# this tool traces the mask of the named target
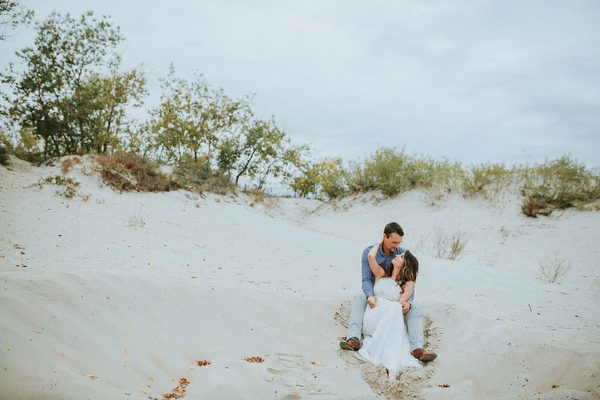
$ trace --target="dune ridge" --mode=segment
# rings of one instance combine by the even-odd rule
[[[81,196],[69,199],[57,194],[57,186],[37,184],[41,178],[60,174],[59,164],[36,167],[13,158],[11,168],[0,167],[0,305],[3,313],[0,325],[0,399],[129,398],[159,398],[184,391],[186,398],[276,398],[374,399],[383,398],[468,399],[491,398],[600,399],[600,273],[597,244],[600,237],[600,213],[569,210],[533,220],[520,214],[518,198],[509,194],[495,202],[452,195],[439,207],[429,207],[415,190],[389,200],[373,193],[350,197],[334,204],[295,198],[275,198],[259,204],[242,194],[235,196],[200,195],[184,191],[165,193],[117,193],[104,186],[91,168],[89,156],[66,175],[81,183]],[[340,350],[338,340],[344,336],[348,307],[360,286],[360,253],[380,238],[385,223],[399,221],[406,233],[404,245],[416,253],[421,265],[415,298],[424,313],[429,348],[440,356],[417,374],[407,370],[396,384],[385,382],[383,370],[369,365],[355,353]],[[433,232],[460,229],[469,239],[462,258],[455,261],[433,257]],[[573,266],[560,283],[548,284],[539,279],[540,262],[556,252]],[[206,366],[196,364],[200,360],[212,361]],[[255,356],[264,362],[247,362]],[[184,388],[179,379],[190,381]]]

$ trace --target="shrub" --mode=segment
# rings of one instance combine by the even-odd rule
[[[78,193],[81,183],[76,181],[71,178],[64,177],[64,176],[57,175],[55,176],[50,176],[44,179],[40,178],[39,183],[40,185],[49,184],[57,185],[63,187],[63,191],[57,191],[58,194],[64,196],[68,198],[72,198],[78,196],[82,198],[85,202],[89,199],[90,195],[85,196]]]
[[[437,258],[443,258],[453,260],[458,260],[461,256],[467,244],[470,239],[465,233],[458,229],[455,232],[451,233],[446,232],[442,227],[435,227],[433,234],[433,255]]]
[[[132,154],[120,154],[111,156],[104,156],[97,159],[100,166],[100,172],[104,183],[116,190],[123,191],[164,192],[185,188],[179,183],[160,171],[158,164],[150,162]]]
[[[428,187],[433,181],[433,172],[435,168],[435,163],[432,159],[426,158],[418,159],[406,154],[403,149],[399,151],[393,148],[382,147],[368,157],[363,163],[357,162],[351,163],[348,173],[348,186],[352,192],[362,191],[379,190],[385,195],[391,197],[419,186]]]
[[[18,142],[14,150],[14,155],[19,158],[33,163],[38,163],[44,160],[43,152],[40,148],[40,140],[35,138],[30,129],[22,129],[19,133],[19,137]]]
[[[303,197],[313,196],[320,199],[327,200],[334,199],[342,196],[347,192],[342,165],[342,160],[339,158],[331,160],[326,158],[320,162],[310,163],[301,170],[304,175],[294,178],[290,186],[296,195]]]
[[[235,193],[237,186],[227,177],[218,172],[211,171],[207,164],[203,162],[198,162],[190,161],[177,166],[174,171],[175,179],[183,186],[190,186],[201,192],[208,192],[223,195],[231,193]]]
[[[8,165],[9,160],[8,155],[12,154],[20,159],[34,163],[42,162],[44,159],[42,151],[40,149],[39,140],[35,138],[30,129],[21,129],[18,133],[18,139],[15,146],[12,140],[0,129],[0,164],[4,165]]]
[[[430,172],[431,177],[426,181],[429,185],[424,185],[424,191],[420,198],[429,205],[434,206],[447,201],[448,195],[454,191],[458,190],[465,175],[460,163],[450,161],[445,159],[441,161],[432,161],[432,166]]]
[[[574,207],[578,209],[585,209],[598,204],[600,197],[600,177],[597,172],[590,171],[576,161],[566,156],[528,169],[523,170],[525,183],[521,188],[521,192],[524,197],[521,209],[524,214],[530,217],[535,217],[539,215],[549,215],[553,210]]]
[[[267,195],[265,192],[259,189],[255,188],[254,188],[245,192],[249,197],[253,199],[254,203],[259,203],[263,202]]]
[[[548,195],[548,190],[545,188],[539,188],[536,190],[531,192],[523,201],[521,207],[521,212],[529,217],[535,218],[539,215],[547,216],[551,213],[553,209],[552,204],[552,199],[550,195]]]
[[[462,184],[462,188],[467,196],[473,196],[482,195],[485,199],[492,200],[504,189],[511,183],[511,171],[507,170],[502,164],[486,164],[479,166],[472,166],[469,172],[464,177]]]
[[[139,190],[135,184],[130,181],[127,177],[119,173],[108,168],[101,168],[101,174],[103,182],[115,190],[122,192],[135,191]]]
[[[60,166],[61,171],[65,176],[73,167],[73,166],[81,163],[81,159],[76,156],[72,156],[74,157],[68,157],[63,160]]]
[[[572,267],[571,263],[570,263],[563,259],[559,258],[558,252],[555,251],[553,260],[547,261],[540,261],[540,267],[541,273],[540,278],[546,283],[558,283],[558,281],[565,276]]]
[[[9,166],[10,164],[8,151],[5,146],[0,145],[0,165]]]
[[[136,209],[133,215],[129,218],[128,222],[128,226],[135,227],[144,227],[146,223],[144,219],[144,216],[142,212],[143,205],[139,205]]]

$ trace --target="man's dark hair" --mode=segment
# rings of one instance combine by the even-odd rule
[[[387,224],[384,229],[384,233],[389,239],[390,234],[395,233],[402,237],[404,236],[404,234],[403,230],[399,224],[395,222],[390,222],[392,223]]]

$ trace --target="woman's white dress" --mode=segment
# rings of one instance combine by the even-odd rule
[[[377,298],[377,306],[372,309],[367,305],[363,320],[363,332],[364,336],[362,348],[358,352],[367,360],[378,366],[382,366],[399,374],[400,369],[411,366],[421,367],[417,359],[410,355],[410,344],[404,321],[401,305],[398,301],[402,290],[397,283],[390,278],[385,277],[378,280],[374,287],[374,293]]]

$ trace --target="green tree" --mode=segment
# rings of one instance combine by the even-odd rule
[[[292,169],[300,167],[303,158],[309,150],[307,146],[294,146],[284,132],[278,128],[273,120],[269,121],[255,120],[244,126],[239,135],[223,140],[219,156],[219,168],[231,171],[233,180],[237,185],[242,177],[247,177],[251,185],[262,190],[268,179],[273,178],[291,179]]]
[[[35,137],[43,140],[44,156],[58,156],[80,152],[105,152],[115,141],[119,126],[124,124],[125,109],[130,101],[139,101],[144,93],[144,82],[142,74],[136,70],[125,73],[118,72],[119,58],[116,53],[117,46],[123,39],[120,35],[118,27],[113,27],[108,18],[95,19],[92,12],[87,12],[78,20],[55,13],[51,14],[46,21],[36,24],[37,36],[32,47],[27,47],[17,54],[25,65],[24,71],[17,71],[11,63],[7,72],[3,77],[3,82],[12,86],[13,98],[6,93],[4,97],[9,106],[6,114],[23,128],[31,129]]]
[[[136,70],[124,72],[118,71],[119,59],[111,65],[110,76],[102,76],[96,73],[92,73],[83,85],[77,90],[75,98],[76,109],[74,110],[79,128],[79,135],[83,140],[81,146],[87,151],[94,151],[98,153],[107,153],[109,149],[115,149],[121,146],[121,133],[128,128],[131,122],[127,113],[129,106],[140,107],[143,103],[143,98],[146,94],[145,81],[142,73]]]
[[[0,126],[0,165],[9,165],[9,153],[13,148],[13,144],[4,132]]]
[[[197,163],[203,161],[203,166],[210,171],[213,158],[213,153],[225,132],[231,131],[240,118],[240,112],[244,107],[245,99],[234,101],[224,94],[223,89],[213,90],[200,73],[194,73],[194,79],[190,82],[176,76],[174,67],[171,66],[168,76],[160,81],[163,91],[160,105],[150,112],[152,129],[155,135],[155,141],[160,150],[161,155],[164,153],[166,159],[180,164],[189,159]]]
[[[139,155],[144,160],[154,152],[159,147],[154,140],[155,138],[152,131],[153,128],[150,121],[145,121],[144,123],[138,124],[131,123],[125,128],[128,138],[126,142],[126,149],[131,153]]]
[[[20,25],[27,25],[33,17],[34,13],[32,10],[28,10],[17,1],[0,0],[0,40],[6,40],[9,36],[8,31],[16,28]]]
[[[16,146],[13,151],[14,155],[21,159],[26,160],[30,162],[39,162],[43,160],[41,150],[39,146],[39,140],[36,139],[29,129],[22,129],[19,133],[19,139]]]

